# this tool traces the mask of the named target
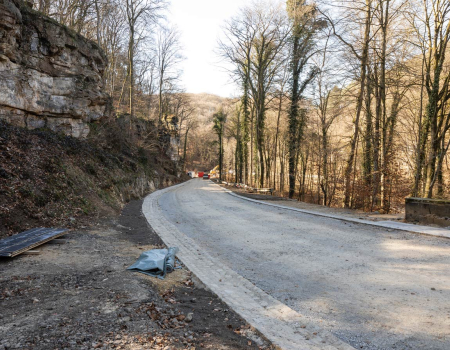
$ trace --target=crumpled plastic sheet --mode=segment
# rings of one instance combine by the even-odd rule
[[[168,249],[155,249],[148,251],[143,252],[138,259],[134,264],[127,268],[127,270],[131,270],[162,279],[166,276],[166,274],[171,272],[175,269],[176,257],[175,257],[179,250],[178,247],[171,247]]]

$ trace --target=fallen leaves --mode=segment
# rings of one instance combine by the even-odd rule
[[[165,329],[173,328],[177,329],[186,327],[186,322],[190,322],[187,316],[183,314],[178,310],[174,310],[160,307],[156,306],[152,301],[150,304],[145,304],[140,306],[140,311],[146,313],[151,319],[157,323],[160,328]]]

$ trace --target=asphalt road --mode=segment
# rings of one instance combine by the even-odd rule
[[[266,292],[300,313],[310,321],[331,332],[354,347],[364,349],[443,349],[450,350],[450,239],[431,237],[405,232],[379,228],[285,210],[250,202],[227,194],[218,186],[209,181],[194,179],[164,194],[158,201],[165,217],[212,255]]]

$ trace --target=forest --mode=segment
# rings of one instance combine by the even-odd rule
[[[217,56],[240,91],[239,97],[225,98],[187,93],[182,89],[180,64],[183,59],[182,41],[178,28],[166,20],[168,2],[161,0],[34,0],[34,8],[96,42],[109,58],[104,80],[117,114],[128,114],[153,121],[174,131],[178,139],[177,150],[183,171],[196,167],[213,167],[223,158],[223,177],[230,181],[274,189],[280,195],[329,206],[340,206],[387,213],[401,210],[405,197],[448,198],[450,175],[447,151],[450,145],[450,65],[448,44],[450,39],[450,2],[441,0],[271,1],[254,1],[246,4],[224,24],[217,40]]]

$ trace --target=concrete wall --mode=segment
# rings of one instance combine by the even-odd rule
[[[450,200],[429,199],[412,197],[405,199],[405,217],[406,221],[427,224],[435,224],[444,227],[450,227]]]

